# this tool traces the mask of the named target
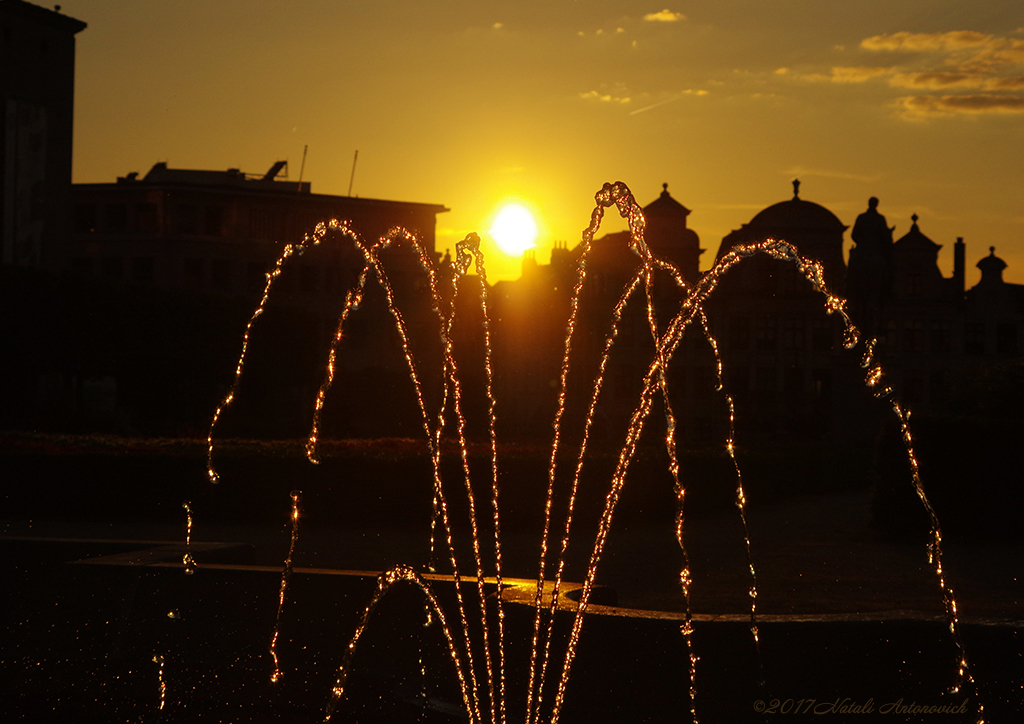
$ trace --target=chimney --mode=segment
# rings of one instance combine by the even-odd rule
[[[958,237],[954,247],[954,262],[953,277],[955,292],[958,298],[962,298],[965,291],[965,245],[962,237]]]

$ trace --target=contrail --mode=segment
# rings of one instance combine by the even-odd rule
[[[635,115],[643,112],[681,99],[684,95],[679,95],[672,98],[658,102],[656,103],[630,112],[629,115]]]

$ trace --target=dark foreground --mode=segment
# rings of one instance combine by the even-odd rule
[[[341,655],[375,584],[372,576],[295,572],[284,611],[279,650],[284,678],[272,687],[268,647],[276,614],[280,573],[271,568],[218,566],[215,561],[245,558],[238,548],[215,548],[196,554],[201,566],[192,577],[182,573],[179,549],[111,541],[4,540],[2,548],[6,597],[0,665],[6,719],[38,722],[103,721],[322,722]],[[775,616],[759,625],[765,686],[759,687],[758,661],[748,625],[743,620],[699,621],[695,624],[697,715],[701,721],[801,720],[810,713],[834,721],[974,721],[979,697],[990,721],[1013,721],[1023,711],[1019,675],[1024,657],[1024,640],[1019,623],[964,623],[963,636],[979,688],[960,697],[944,693],[954,679],[956,651],[943,622],[927,616],[894,617],[858,620]],[[689,722],[689,678],[685,648],[676,620],[593,615],[587,619],[561,722]],[[439,625],[424,627],[423,597],[409,585],[390,593],[378,609],[358,652],[345,700],[333,721],[383,722],[464,721],[453,667],[444,655]],[[522,721],[532,610],[508,605],[508,721]],[[439,596],[451,604],[452,585],[438,584]],[[120,565],[96,564],[98,557],[121,555]],[[569,614],[560,614],[559,633],[567,631]],[[969,712],[940,714],[912,706]]]

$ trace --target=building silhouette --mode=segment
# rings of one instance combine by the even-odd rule
[[[720,258],[737,245],[772,238],[792,242],[802,255],[821,262],[831,291],[848,297],[851,316],[865,334],[878,338],[877,351],[901,400],[925,415],[952,411],[965,382],[992,365],[1019,359],[1024,320],[1024,287],[1002,281],[1004,262],[992,253],[979,262],[983,280],[965,290],[966,244],[959,238],[954,245],[954,276],[943,278],[938,265],[940,247],[922,232],[915,214],[909,230],[896,240],[874,197],[853,226],[849,265],[843,257],[843,240],[848,227],[829,209],[800,197],[799,181],[793,181],[793,198],[768,207],[722,239],[716,257]],[[709,322],[720,347],[725,388],[736,400],[736,422],[742,439],[750,444],[853,442],[876,433],[858,359],[843,347],[840,320],[825,313],[824,300],[789,263],[758,254],[728,271],[708,305]],[[495,285],[496,317],[507,326],[505,345],[515,360],[508,367],[528,371],[522,378],[507,376],[508,395],[530,430],[554,408],[550,389],[558,384],[561,348],[545,354],[515,341],[527,334],[537,339],[562,335],[579,252],[556,244],[549,266],[527,256],[520,280]],[[694,324],[673,360],[669,375],[678,423],[675,434],[689,445],[721,438],[721,400],[713,393],[717,379],[716,362],[700,330]],[[611,324],[611,310],[639,261],[628,248],[628,232],[597,238],[588,265],[577,340],[581,359],[599,356]],[[643,300],[638,296],[624,317],[606,373],[606,412],[620,428],[639,397],[639,380],[654,356]],[[666,185],[660,197],[644,208],[652,252],[677,264],[688,282],[696,281],[699,237],[685,225],[689,210],[671,198]],[[678,309],[679,294],[667,277],[659,281],[656,306],[663,322]],[[595,373],[582,361],[579,377],[590,381]]]
[[[17,0],[4,0],[0,5],[0,111],[3,115],[0,127],[0,261],[6,265],[56,268],[61,264],[61,250],[69,232],[68,215],[71,178],[75,56],[75,35],[87,27],[85,23],[60,13]]]
[[[287,243],[298,244],[317,224],[332,219],[347,220],[370,243],[396,225],[416,231],[430,249],[434,247],[436,215],[448,211],[443,205],[392,201],[312,193],[311,183],[282,179],[287,162],[277,162],[264,174],[247,174],[235,168],[224,171],[174,169],[157,162],[144,177],[132,172],[113,183],[74,184],[72,191],[73,227],[68,255],[70,268],[78,273],[134,284],[250,298],[262,292],[269,271]],[[339,289],[364,263],[354,246],[347,244],[315,263],[305,263],[282,284],[311,299]]]

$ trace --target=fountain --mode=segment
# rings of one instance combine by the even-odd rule
[[[269,274],[263,296],[246,329],[232,386],[213,416],[208,439],[208,475],[213,484],[219,480],[214,463],[214,435],[219,419],[238,394],[251,333],[289,259],[336,238],[354,242],[365,261],[357,282],[347,293],[327,359],[325,378],[316,396],[305,454],[317,464],[321,414],[335,375],[336,356],[349,318],[358,311],[371,276],[379,281],[394,321],[418,406],[432,472],[431,562],[425,571],[402,565],[382,573],[346,647],[328,696],[325,721],[332,721],[351,690],[350,672],[359,668],[362,639],[378,620],[380,604],[403,584],[421,592],[427,625],[440,627],[459,701],[433,707],[478,722],[524,721],[530,724],[560,721],[583,637],[584,622],[595,605],[596,576],[639,439],[659,397],[665,414],[665,446],[676,500],[675,537],[683,558],[678,582],[686,610],[678,622],[685,663],[685,704],[691,721],[700,719],[699,652],[694,641],[695,620],[690,608],[691,575],[685,538],[685,485],[676,448],[676,421],[669,395],[667,368],[686,331],[696,330],[710,346],[717,364],[716,387],[728,411],[729,430],[724,443],[735,471],[735,502],[743,529],[749,579],[748,633],[754,645],[755,677],[764,693],[757,576],[751,555],[743,477],[736,451],[733,399],[723,385],[721,356],[703,306],[730,268],[757,254],[791,263],[822,298],[825,313],[838,316],[844,328],[844,348],[859,350],[868,390],[889,403],[903,439],[913,487],[928,517],[931,532],[927,550],[956,655],[948,711],[967,712],[967,698],[978,693],[961,635],[956,600],[944,572],[941,528],[921,482],[908,411],[895,397],[875,356],[875,339],[863,340],[847,313],[846,302],[827,288],[821,263],[801,257],[792,244],[773,239],[734,248],[691,287],[673,265],[653,255],[644,240],[645,219],[627,186],[608,183],[598,192],[590,223],[583,233],[577,279],[572,292],[551,448],[536,582],[528,585],[503,579],[498,446],[485,261],[474,233],[458,244],[451,275],[442,275],[418,236],[399,228],[369,245],[347,223],[334,220],[321,224],[299,245],[288,245]],[[579,489],[609,357],[617,339],[624,309],[637,298],[643,303],[655,352],[643,376],[643,385],[617,457],[583,583],[566,599],[565,565]],[[614,207],[629,222],[630,246],[641,262],[616,303],[585,416],[561,530],[555,528],[556,473],[563,460],[563,423],[581,291],[587,282],[587,262],[606,208]],[[452,346],[456,302],[472,265],[480,278],[479,305],[482,316],[490,469],[489,525],[494,527],[486,565],[480,507],[474,492],[460,372]],[[379,254],[396,243],[413,245],[427,281],[442,348],[443,374],[440,409],[431,412],[424,398],[422,372],[411,348],[410,333]],[[473,565],[468,571],[460,562],[449,502],[454,493],[442,470],[443,442],[455,439],[468,517]],[[281,574],[276,622],[271,639],[272,683],[282,677],[277,645],[299,527],[299,491],[292,491],[291,546]],[[654,299],[655,271],[666,272],[686,296],[669,321],[659,321]],[[822,705],[818,700],[772,701],[765,697],[763,713],[807,713]],[[510,647],[509,628],[514,619],[517,639],[528,638],[528,667],[511,657],[522,653],[521,641]],[[864,704],[836,702],[831,713],[862,713]],[[534,610],[524,635],[522,611],[509,609],[525,602]],[[975,721],[984,721],[982,704],[977,699],[969,703]],[[195,569],[190,550],[184,552],[186,574]],[[571,609],[568,631],[556,630]],[[420,703],[427,712],[430,698],[424,694]],[[435,550],[444,563],[435,565]]]
[[[61,539],[45,543],[28,566],[17,543],[3,559],[15,590],[0,671],[18,686],[7,712],[34,721],[65,721],[88,710],[93,718],[141,721],[443,721],[555,723],[610,721],[762,721],[776,714],[891,714],[895,720],[982,721],[1019,710],[1019,645],[1002,627],[963,622],[945,569],[942,531],[921,482],[909,413],[889,388],[872,339],[862,339],[842,299],[829,290],[821,266],[781,239],[736,247],[692,285],[646,246],[644,216],[625,184],[604,185],[583,235],[563,343],[551,437],[532,472],[539,473],[536,528],[519,525],[513,514],[522,503],[503,484],[510,462],[498,440],[501,401],[496,393],[485,260],[472,233],[458,245],[451,269],[440,268],[418,238],[401,228],[369,244],[346,222],[324,222],[300,244],[288,246],[268,275],[262,298],[245,329],[233,381],[212,419],[205,446],[206,492],[235,486],[227,443],[213,444],[228,409],[238,397],[251,341],[277,282],[297,257],[335,243],[355,245],[363,264],[340,308],[304,447],[316,485],[268,462],[264,477],[282,488],[280,515],[290,536],[286,549],[273,548],[277,566],[245,565],[239,550],[195,536],[213,517],[206,497],[185,502],[184,542]],[[758,517],[749,510],[735,411],[706,304],[729,270],[759,255],[793,266],[843,328],[845,352],[894,422],[927,525],[926,555],[937,615],[814,617],[779,615],[764,605],[771,578],[757,558]],[[424,555],[380,572],[303,567],[299,559],[331,511],[314,504],[325,488],[342,486],[321,431],[347,330],[367,302],[372,284],[379,284],[404,360],[423,438],[413,464],[376,468],[406,487],[384,503],[406,506],[418,484],[416,511],[400,510],[403,526],[421,514]],[[737,535],[731,563],[741,575],[742,603],[730,610],[693,609],[690,599],[701,591],[699,518],[693,515],[693,484],[681,459],[669,367],[687,332],[708,349],[717,366],[712,377],[728,424],[720,442],[731,501],[728,519]],[[618,605],[597,574],[614,554],[619,523],[642,464],[641,437],[656,428],[672,522],[663,541],[677,558],[677,611],[645,611]],[[612,207],[628,220],[630,247],[639,264],[618,295],[587,386],[577,431],[567,395],[581,372],[573,351],[579,342],[582,294],[592,280],[592,255],[603,216]],[[628,310],[638,310],[651,342],[635,404],[612,454],[597,428],[613,351],[617,350]],[[390,282],[385,249],[406,246],[425,280],[426,312],[434,322],[440,380],[428,380],[405,304]],[[478,312],[483,415],[471,408],[466,362],[456,351],[456,307]],[[657,286],[667,278],[681,301],[670,309],[655,304]],[[54,568],[50,559],[84,564]],[[389,530],[376,540],[410,535]]]

